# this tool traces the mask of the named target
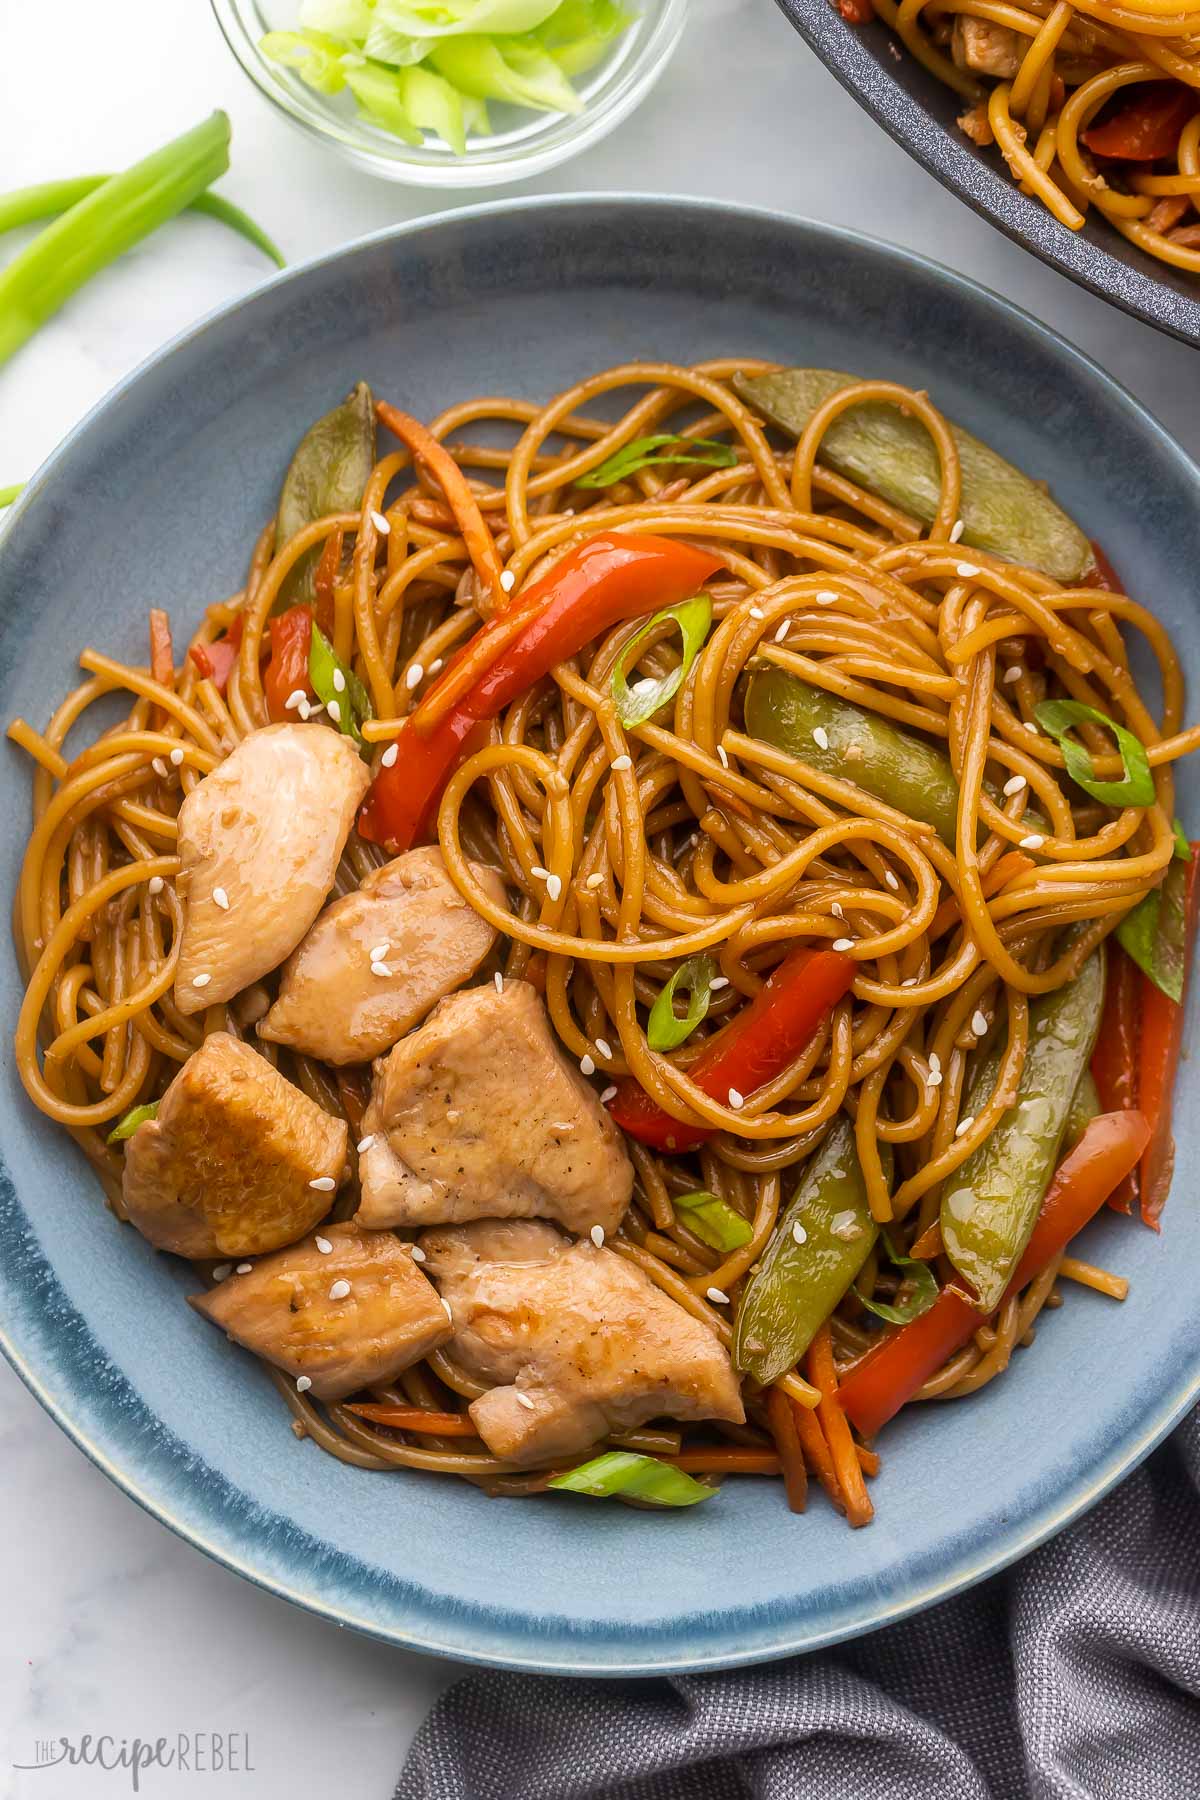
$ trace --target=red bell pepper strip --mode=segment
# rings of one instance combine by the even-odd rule
[[[1169,1191],[1174,1163],[1174,1142],[1171,1127],[1172,1093],[1179,1060],[1186,1007],[1189,951],[1195,934],[1200,886],[1197,879],[1200,868],[1200,844],[1193,843],[1185,880],[1183,908],[1184,991],[1178,1004],[1139,971],[1141,1014],[1138,1105],[1149,1121],[1152,1136],[1140,1164],[1141,1214],[1143,1221],[1155,1229]]]
[[[856,962],[843,952],[797,946],[780,962],[758,993],[692,1065],[689,1075],[706,1095],[727,1105],[731,1089],[747,1097],[781,1072],[800,1053],[834,1005],[849,991],[856,973]],[[635,1079],[625,1078],[608,1108],[614,1121],[634,1138],[661,1149],[686,1152],[713,1137],[715,1128],[682,1124],[658,1106]]]
[[[566,557],[520,599],[520,612],[528,620],[513,637],[507,613],[495,621],[495,634],[508,639],[490,665],[427,734],[417,729],[414,715],[405,720],[397,737],[398,754],[391,766],[379,769],[359,818],[359,834],[396,852],[408,849],[427,827],[445,783],[479,728],[547,673],[618,622],[679,603],[696,592],[721,564],[715,555],[666,538],[642,534],[603,533],[595,535]]]
[[[1082,141],[1094,154],[1108,158],[1144,162],[1168,158],[1174,155],[1182,132],[1200,103],[1183,83],[1163,81],[1136,85],[1128,101],[1101,123],[1092,125],[1082,133]]]
[[[1139,1014],[1141,1007],[1141,973],[1116,941],[1110,938],[1107,948],[1107,974],[1104,1010],[1090,1067],[1104,1112],[1138,1108]],[[1138,1194],[1138,1174],[1135,1168],[1108,1198],[1110,1208],[1128,1214]]]
[[[1073,1239],[1135,1165],[1150,1141],[1150,1125],[1140,1111],[1104,1113],[1091,1121],[1078,1143],[1057,1168],[1022,1259],[1005,1294],[1005,1300],[1025,1286]],[[849,1373],[838,1389],[843,1409],[864,1437],[871,1437],[911,1398],[948,1358],[965,1346],[985,1320],[960,1288],[944,1287],[933,1307],[909,1324],[891,1332]]]
[[[274,618],[270,625],[271,656],[262,681],[270,718],[275,721],[287,721],[295,716],[286,708],[286,700],[298,689],[309,699],[316,699],[309,678],[309,660],[312,632],[312,612],[307,605],[295,605]]]
[[[189,657],[201,678],[212,680],[220,693],[224,693],[232,667],[237,660],[238,650],[227,635],[210,643],[190,646]]]

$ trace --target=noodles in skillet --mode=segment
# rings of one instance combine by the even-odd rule
[[[296,523],[286,495],[252,550],[244,589],[209,608],[182,656],[156,614],[148,665],[85,649],[82,680],[41,731],[18,719],[9,734],[34,759],[33,826],[17,899],[17,937],[29,984],[17,1031],[17,1066],[32,1101],[72,1133],[98,1171],[116,1217],[127,1217],[128,1169],[172,1080],[216,1033],[252,1047],[315,1108],[350,1127],[346,1170],[311,1182],[332,1224],[355,1216],[383,1063],[329,1061],[257,1033],[296,937],[239,991],[208,1006],[176,985],[196,890],[181,880],[181,807],[275,718],[328,744],[359,730],[375,784],[340,853],[330,897],[351,896],[415,843],[437,841],[449,883],[496,936],[466,994],[532,989],[594,1130],[601,1103],[623,1131],[612,1154],[632,1163],[633,1197],[617,1229],[576,1230],[590,1279],[635,1280],[732,1370],[740,1405],[629,1398],[619,1364],[641,1360],[614,1323],[603,1429],[496,1455],[476,1403],[513,1380],[461,1337],[319,1401],[301,1355],[224,1324],[267,1356],[300,1435],[358,1466],[455,1473],[502,1495],[567,1485],[683,1505],[721,1473],[781,1474],[796,1509],[812,1472],[854,1525],[870,1519],[868,1436],[907,1399],[964,1397],[1003,1372],[1067,1277],[1123,1298],[1124,1282],[1063,1253],[1104,1198],[1156,1215],[1169,1179],[1169,1089],[1138,1093],[1136,1048],[1114,1055],[1147,991],[1175,1009],[1158,964],[1170,958],[1167,885],[1191,886],[1174,822],[1173,765],[1200,737],[1184,727],[1181,668],[1160,621],[1116,587],[1068,519],[1041,495],[1048,530],[1069,546],[1049,573],[998,547],[974,445],[919,392],[845,376],[789,438],[772,430],[774,365],[727,359],[693,368],[638,363],[598,373],[544,405],[494,396],[454,405],[425,427],[381,404],[402,446],[377,457],[365,388],[313,432],[299,454],[329,453],[329,426],[368,432],[357,495]],[[242,1245],[235,1224],[196,1264],[224,1297],[286,1262],[309,1221]],[[873,408],[908,438],[874,484],[837,471],[832,448]],[[1135,637],[1157,665],[1159,695],[1147,697],[1130,668]],[[632,599],[625,557],[650,556],[649,592]],[[666,611],[653,591],[665,572],[685,588]],[[1108,961],[1105,1032],[1088,1075]],[[461,713],[451,756],[426,764]],[[923,511],[915,466],[935,471]],[[894,496],[912,475],[911,510]]]

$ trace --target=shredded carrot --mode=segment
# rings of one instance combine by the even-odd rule
[[[430,1411],[417,1407],[367,1403],[350,1404],[347,1409],[369,1422],[407,1431],[449,1437],[478,1437],[477,1428],[467,1415]]]
[[[342,559],[344,536],[343,528],[337,527],[326,540],[314,575],[315,621],[327,638],[333,635],[335,615],[335,586]]]
[[[871,1478],[878,1475],[881,1465],[878,1453],[860,1444],[856,1444],[857,1453],[860,1466],[867,1477]]]
[[[940,1220],[935,1219],[913,1244],[908,1254],[915,1260],[932,1260],[942,1253],[942,1240]]]
[[[817,1411],[803,1407],[793,1401],[798,1437],[809,1468],[815,1473],[836,1510],[844,1512],[845,1508],[833,1461]]]
[[[993,897],[1010,882],[1033,870],[1036,866],[1032,859],[1017,850],[1001,856],[988,872],[981,876],[981,887],[985,899]],[[960,920],[961,909],[957,900],[952,897],[939,906],[930,925],[929,936],[935,939]]]
[[[1059,1275],[1091,1288],[1116,1300],[1123,1301],[1127,1296],[1129,1288],[1128,1280],[1089,1263],[1072,1257],[1064,1257],[1059,1266]]]
[[[807,1474],[793,1411],[793,1404],[782,1390],[773,1386],[766,1395],[766,1409],[768,1421],[779,1455],[789,1509],[795,1513],[802,1513],[806,1508],[808,1483]]]
[[[174,658],[171,628],[168,614],[163,609],[151,608],[149,614],[149,636],[151,672],[153,679],[161,685],[170,688],[174,687]]]
[[[854,1528],[868,1524],[874,1516],[873,1506],[867,1493],[853,1435],[838,1398],[830,1328],[827,1320],[819,1329],[809,1348],[807,1366],[808,1377],[822,1393],[818,1414],[833,1460],[839,1486],[845,1503],[847,1520]]]
[[[729,1445],[694,1449],[658,1459],[688,1473],[737,1473],[773,1476],[781,1473],[781,1462],[777,1453],[773,1450]]]
[[[502,568],[494,540],[471,489],[454,459],[440,442],[417,419],[381,400],[376,407],[378,417],[412,452],[439,484],[456,520],[476,572],[496,609],[502,607],[507,599],[501,580]]]

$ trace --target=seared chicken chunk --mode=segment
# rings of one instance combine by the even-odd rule
[[[510,980],[500,993],[491,985],[456,994],[439,1003],[425,1025],[401,1041],[376,1068],[371,1098],[361,1122],[370,1142],[359,1163],[362,1197],[357,1222],[372,1228],[489,1218],[548,1217],[581,1234],[598,1224],[611,1234],[625,1213],[632,1193],[633,1172],[619,1133],[585,1080],[557,1047],[541,997],[528,984]]]
[[[438,847],[412,850],[369,874],[355,892],[328,905],[284,967],[278,999],[260,1027],[260,1035],[335,1065],[366,1062],[384,1053],[427,1015],[431,1007],[473,975],[495,942],[496,930],[473,911],[450,879]],[[474,874],[501,908],[507,903],[503,881],[495,872],[473,864]]]
[[[959,14],[955,16],[951,42],[951,55],[956,66],[1003,79],[1013,79],[1020,69],[1024,44],[1029,43],[1013,29],[982,18]]]
[[[346,1167],[348,1129],[344,1120],[331,1117],[288,1081],[259,1053],[229,1034],[213,1033],[187,1060],[161,1100],[156,1118],[142,1123],[126,1145],[122,1196],[132,1223],[158,1248],[192,1258],[250,1255],[291,1243],[325,1216]]]
[[[745,1414],[729,1358],[712,1329],[666,1296],[642,1272],[617,1254],[583,1239],[573,1244],[547,1223],[485,1221],[459,1228],[429,1230],[420,1238],[429,1269],[450,1309],[455,1334],[450,1353],[462,1369],[497,1385],[468,1409],[483,1439],[496,1456],[523,1464],[577,1454],[607,1435],[664,1415],[680,1421],[718,1419],[741,1423]]]
[[[278,724],[253,732],[186,797],[179,811],[180,892],[184,898],[184,923],[174,991],[175,1003],[185,1015],[230,998],[278,966],[304,936],[327,897],[356,811],[369,782],[369,774],[351,739],[320,725]]]
[[[349,1224],[339,1224],[261,1260],[244,1274],[234,1274],[205,1294],[190,1297],[193,1306],[224,1329],[232,1339],[304,1382],[317,1398],[332,1400],[389,1380],[451,1337],[447,1315],[437,1292],[413,1262],[410,1246],[389,1232],[363,1232]]]

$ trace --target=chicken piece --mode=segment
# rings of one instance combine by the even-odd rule
[[[455,994],[439,1003],[425,1025],[400,1042],[376,1067],[371,1099],[361,1122],[370,1141],[358,1164],[363,1193],[357,1222],[371,1228],[492,1218],[549,1217],[580,1234],[599,1224],[608,1233],[615,1231],[629,1204],[634,1174],[619,1133],[589,1085],[556,1045],[542,1000],[528,983],[509,981],[500,993],[491,985]]]
[[[187,795],[179,811],[180,892],[185,901],[183,933],[174,989],[175,1003],[185,1015],[230,998],[279,965],[304,936],[327,897],[357,808],[369,783],[369,772],[349,738],[320,725],[278,724],[253,732]]]
[[[449,1307],[455,1334],[449,1353],[465,1371],[498,1385],[470,1405],[470,1414],[489,1450],[508,1461],[527,1464],[580,1453],[612,1432],[628,1430],[653,1418],[744,1420],[744,1410],[730,1360],[710,1326],[689,1314],[621,1256],[584,1239],[573,1243],[545,1222],[481,1222],[463,1227],[427,1230],[420,1240],[429,1269]]]
[[[231,1339],[306,1383],[315,1397],[332,1401],[366,1387],[387,1382],[451,1337],[446,1311],[434,1287],[413,1262],[410,1246],[389,1232],[363,1232],[343,1222],[263,1259],[244,1274],[234,1274],[206,1293],[189,1297],[191,1305],[225,1330]]]
[[[1023,40],[1015,30],[982,18],[959,14],[955,16],[950,53],[956,66],[978,73],[1003,79],[1012,79],[1019,71],[1027,39]]]
[[[328,905],[284,967],[278,998],[260,1028],[260,1035],[335,1065],[365,1062],[383,1054],[426,1016],[432,1006],[473,975],[496,941],[496,930],[472,910],[450,879],[438,847],[416,849],[369,873],[356,892]],[[473,872],[498,906],[506,906],[505,885],[497,873],[474,864]]]
[[[155,1247],[193,1258],[249,1255],[291,1244],[324,1217],[346,1169],[348,1133],[345,1121],[332,1117],[281,1075],[262,1055],[232,1035],[211,1033],[183,1066],[161,1100],[156,1118],[140,1124],[126,1146],[122,1196],[131,1221]]]

